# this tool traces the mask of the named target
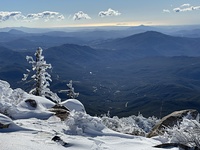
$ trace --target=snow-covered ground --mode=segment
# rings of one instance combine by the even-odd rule
[[[56,104],[47,99],[43,97],[34,96],[27,93],[20,89],[13,90],[7,82],[0,80],[0,112],[7,114],[7,116],[0,113],[0,150],[63,150],[67,149],[74,150],[155,150],[159,149],[152,147],[161,143],[159,140],[151,139],[140,136],[136,136],[120,133],[107,128],[103,123],[102,119],[98,117],[93,117],[87,114],[84,107],[78,100],[72,99],[67,100],[61,103],[62,105],[66,107],[70,110],[70,114],[66,120],[62,121],[51,112],[47,110]],[[2,129],[2,124],[7,128]],[[171,148],[174,150],[178,150],[178,148]],[[10,116],[11,118],[7,117]]]
[[[140,137],[122,134],[113,131],[105,127],[101,132],[103,134],[99,134],[94,131],[84,134],[78,135],[80,134],[67,134],[68,127],[65,122],[61,122],[59,118],[53,116],[46,120],[42,120],[34,118],[26,119],[15,120],[14,123],[19,126],[23,127],[12,133],[12,129],[8,130],[5,133],[3,128],[0,131],[0,140],[1,150],[38,150],[42,149],[47,150],[64,150],[68,149],[73,150],[123,150],[121,149],[128,150],[156,150],[159,148],[154,148],[152,147],[161,143],[155,140],[146,138],[144,137]],[[62,143],[53,141],[52,139],[55,135],[59,136],[62,140],[67,143],[64,147]],[[173,150],[177,150],[177,148],[172,148]],[[15,126],[10,128],[16,128]],[[26,129],[32,129],[30,130],[24,130]]]

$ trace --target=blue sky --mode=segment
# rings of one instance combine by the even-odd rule
[[[15,26],[36,27],[57,27],[92,26],[117,26],[121,25],[126,26],[136,26],[141,24],[146,25],[183,25],[200,24],[200,1],[198,0],[150,0],[84,0],[2,0],[0,3],[0,27],[11,27]]]

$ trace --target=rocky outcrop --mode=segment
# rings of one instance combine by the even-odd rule
[[[56,105],[50,109],[48,109],[49,111],[54,112],[56,113],[54,114],[62,120],[60,121],[63,121],[67,119],[69,115],[69,111],[66,107],[56,104],[58,105]]]
[[[9,124],[6,124],[0,123],[0,129],[8,128],[9,126]]]
[[[70,146],[67,142],[63,141],[60,137],[56,135],[56,136],[53,137],[52,140],[53,141],[57,142],[56,143],[61,145],[65,147],[69,147]]]
[[[155,125],[151,131],[151,132],[146,136],[150,138],[151,137],[164,134],[164,127],[172,127],[177,124],[177,123],[182,121],[183,117],[186,116],[190,117],[190,119],[196,119],[197,115],[198,115],[198,111],[197,110],[190,109],[186,110],[176,111],[164,117]]]
[[[193,149],[194,150],[198,150],[198,148],[196,147],[192,148],[186,145],[178,143],[166,143],[162,144],[154,146],[154,147],[158,148],[162,148],[169,149],[174,147],[178,147],[180,149],[185,150],[189,150]]]

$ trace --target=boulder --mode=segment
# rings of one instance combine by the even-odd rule
[[[193,109],[190,109],[186,110],[176,111],[162,118],[153,128],[149,133],[147,136],[148,138],[152,138],[151,137],[160,135],[164,134],[164,128],[167,127],[174,127],[172,126],[177,125],[177,123],[182,121],[183,117],[189,117],[189,119],[196,119],[196,118],[198,115],[198,111]]]
[[[37,108],[37,104],[35,100],[31,99],[28,99],[24,101],[29,105],[34,108]]]
[[[67,119],[69,115],[69,110],[65,107],[58,104],[57,104],[50,109],[47,109],[50,111],[56,113],[54,114],[62,120],[60,121],[63,121]]]

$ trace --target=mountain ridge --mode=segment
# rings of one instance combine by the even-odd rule
[[[93,47],[108,49],[117,50],[131,50],[137,54],[139,55],[143,55],[148,54],[145,56],[183,56],[181,55],[190,56],[200,56],[200,52],[198,49],[199,45],[200,46],[199,42],[200,38],[196,38],[176,37],[164,34],[159,32],[153,31],[148,31],[146,32],[137,34],[123,38],[121,38],[98,44]]]

